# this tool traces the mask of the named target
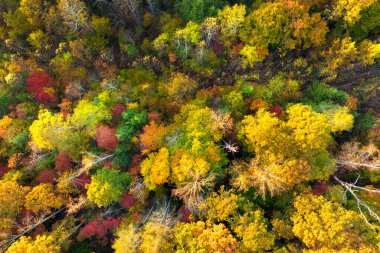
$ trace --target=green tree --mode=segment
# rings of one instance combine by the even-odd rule
[[[18,8],[15,12],[10,11],[4,14],[4,20],[8,27],[9,27],[8,32],[9,37],[16,40],[24,38],[28,37],[27,36],[32,30],[31,24],[29,23],[27,18],[24,13],[22,13]],[[20,42],[23,40],[19,40]]]
[[[358,41],[365,38],[377,28],[380,26],[380,16],[376,14],[380,12],[380,1],[376,1],[374,4],[367,8],[361,11],[360,14],[361,17],[358,22],[354,23],[354,24],[351,29],[350,33],[353,39],[357,40]]]
[[[224,0],[177,0],[175,3],[175,8],[181,15],[184,20],[189,21],[191,20],[196,22],[200,22],[207,17],[216,15],[220,9],[222,9],[226,3]]]
[[[115,202],[121,201],[122,195],[131,181],[131,176],[127,173],[121,172],[114,169],[104,168],[97,170],[96,174],[91,177],[91,183],[86,186],[88,199],[94,203],[99,207],[107,206]]]
[[[137,133],[148,121],[148,116],[146,112],[141,110],[137,108],[131,108],[123,112],[120,122],[117,128],[117,137],[119,141],[119,145],[115,150],[115,156],[114,163],[120,166],[128,166],[130,162],[131,150],[133,142],[133,138],[135,137]]]
[[[98,102],[92,102],[88,100],[81,100],[75,108],[73,114],[65,116],[60,113],[53,114],[53,113],[47,110],[42,110],[39,112],[38,119],[33,122],[29,129],[31,134],[32,139],[37,146],[42,149],[47,149],[51,150],[56,148],[60,151],[67,151],[75,157],[78,157],[80,151],[84,149],[88,141],[88,137],[95,137],[97,129],[96,127],[100,122],[111,119],[111,114],[109,110],[102,101]]]
[[[5,94],[0,94],[0,117],[1,119],[4,115],[8,114],[9,110],[9,106],[11,103],[11,99]]]

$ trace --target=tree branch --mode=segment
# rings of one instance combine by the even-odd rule
[[[358,181],[360,177],[360,175],[358,175],[358,176],[354,183],[348,183],[341,180],[335,175],[333,175],[333,178],[341,185],[346,189],[345,193],[350,192],[351,194],[355,199],[357,203],[359,212],[365,221],[367,225],[369,225],[372,229],[373,227],[369,222],[367,218],[362,211],[362,207],[364,207],[368,212],[370,216],[379,222],[380,222],[380,216],[374,211],[357,196],[354,189],[358,189],[363,190],[369,192],[380,193],[380,191],[376,190],[367,189],[363,187],[355,186]]]

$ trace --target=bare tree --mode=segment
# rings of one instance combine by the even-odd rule
[[[358,176],[354,182],[355,183],[348,183],[341,180],[335,175],[332,177],[341,185],[345,188],[345,195],[348,192],[353,196],[357,203],[358,210],[368,226],[372,227],[372,226],[369,222],[365,214],[363,213],[362,208],[366,209],[371,218],[375,219],[378,222],[380,222],[380,216],[365,203],[360,199],[356,192],[361,191],[372,193],[380,194],[380,190],[374,189],[368,189],[364,187],[357,186],[358,181],[360,177],[360,175],[358,175]]]
[[[66,24],[73,33],[78,32],[88,26],[88,11],[86,6],[85,3],[79,0],[59,0],[58,5],[61,15],[64,20],[65,26]]]
[[[176,46],[178,49],[182,49],[184,54],[184,58],[185,60],[188,56],[191,49],[191,43],[187,33],[186,33],[184,29],[180,30],[177,30],[175,36],[175,40]]]
[[[197,51],[196,55],[198,60],[201,65],[203,65],[205,56],[205,45],[206,45],[205,41],[202,40],[197,47]]]
[[[201,27],[201,31],[204,37],[205,37],[206,45],[209,46],[210,46],[211,41],[214,40],[220,31],[220,27],[216,18],[214,17],[208,17],[202,22]]]
[[[173,194],[181,199],[183,199],[187,207],[194,212],[196,212],[201,204],[204,203],[204,198],[203,196],[206,190],[213,186],[214,184],[215,175],[213,174],[203,179],[198,173],[190,172],[192,180],[187,181],[180,184],[178,186],[173,192]]]
[[[60,187],[64,189],[67,188],[69,189],[76,186],[75,182],[79,182],[78,178],[84,173],[88,173],[91,168],[95,165],[104,161],[114,156],[111,154],[102,156],[98,156],[93,154],[87,154],[82,160],[82,164],[81,168],[77,169],[67,172],[59,177],[58,182],[58,187]]]
[[[223,133],[227,133],[231,132],[234,128],[234,121],[230,114],[219,110],[220,111],[214,111],[214,109],[211,113],[211,118],[213,121],[213,125],[211,126],[213,131],[220,131]]]
[[[139,7],[141,4],[141,0],[113,0],[113,4],[117,10],[121,11],[123,15],[127,17],[132,16],[138,26],[142,24],[142,21],[139,12]]]
[[[88,199],[83,195],[81,195],[77,198],[71,198],[66,206],[67,208],[66,213],[69,215],[75,214],[76,213],[88,204]]]
[[[148,5],[149,9],[153,16],[155,15],[155,10],[154,1],[152,0],[147,0]]]
[[[348,142],[343,145],[340,152],[338,156],[337,164],[345,168],[350,170],[365,169],[373,171],[378,171],[380,168],[380,152],[378,148],[372,143],[366,146],[361,146],[361,144],[357,142]]]
[[[262,165],[258,163],[257,159],[252,159],[249,165],[245,162],[234,162],[231,172],[233,178],[231,182],[233,186],[242,191],[248,191],[249,187],[254,187],[257,189],[256,196],[260,196],[265,199],[268,192],[272,196],[277,195],[289,188],[289,184],[281,178],[271,173],[272,168],[275,164],[274,163]]]

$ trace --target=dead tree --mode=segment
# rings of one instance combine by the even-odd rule
[[[361,144],[357,142],[348,142],[343,145],[341,151],[338,156],[337,165],[341,166],[349,170],[353,170],[364,169],[372,171],[376,171],[380,170],[380,152],[378,148],[374,144],[370,144],[366,146],[361,147]]]
[[[372,227],[372,226],[369,222],[365,214],[363,213],[362,208],[366,209],[371,218],[375,219],[378,222],[380,222],[380,216],[373,210],[364,202],[361,200],[357,194],[358,190],[366,192],[380,194],[380,190],[374,189],[368,189],[364,187],[357,186],[358,181],[360,177],[360,175],[358,175],[358,176],[354,182],[355,183],[348,183],[341,180],[336,176],[334,175],[333,177],[339,184],[345,188],[345,195],[348,192],[353,196],[357,203],[358,210],[368,226]]]
[[[142,23],[142,21],[139,12],[140,0],[113,0],[113,4],[115,7],[115,9],[121,11],[124,16],[127,17],[132,16],[137,25],[141,25]]]

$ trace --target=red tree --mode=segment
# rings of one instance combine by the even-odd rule
[[[80,186],[82,190],[85,190],[85,187],[86,185],[91,183],[91,179],[87,173],[83,173],[79,178],[74,179],[74,183],[79,186]]]
[[[272,106],[269,110],[271,113],[275,113],[277,117],[281,116],[282,112],[282,107],[278,105],[276,105]]]
[[[327,192],[329,192],[329,188],[327,184],[323,182],[317,182],[313,187],[312,192],[313,194],[318,196],[323,194]]]
[[[52,183],[54,182],[56,178],[55,171],[51,169],[47,168],[45,169],[44,169],[39,173],[38,180],[39,183]]]
[[[45,103],[55,103],[57,100],[54,89],[53,88],[53,78],[43,71],[37,70],[35,70],[27,79],[27,91],[32,94],[33,94],[38,102]]]
[[[136,154],[132,156],[131,166],[128,170],[129,173],[133,175],[138,175],[141,169],[142,156],[140,154]]]
[[[96,235],[99,239],[107,235],[107,232],[111,229],[116,227],[120,225],[121,217],[117,217],[116,219],[98,220],[93,221],[89,223],[80,230],[80,235],[84,238],[90,238]]]
[[[122,196],[122,201],[120,202],[121,206],[122,206],[127,209],[132,207],[137,203],[137,199],[131,194],[127,193]]]
[[[0,179],[8,172],[12,169],[10,168],[9,167],[4,165],[0,165]]]
[[[112,113],[115,118],[119,118],[123,112],[124,112],[125,108],[124,106],[120,104],[117,104],[113,107],[112,112]]]
[[[162,114],[156,111],[155,111],[148,113],[148,115],[149,121],[153,121],[152,120],[156,122],[157,123],[161,123],[162,119]]]
[[[191,213],[187,207],[183,205],[179,208],[179,210],[178,211],[181,216],[182,216],[182,220],[185,222],[190,222],[190,217]]]
[[[98,146],[105,149],[112,150],[116,148],[118,144],[118,140],[116,136],[116,130],[115,128],[111,128],[107,126],[99,125],[101,126],[98,126],[96,139]]]
[[[112,169],[113,165],[113,164],[112,160],[108,160],[104,162],[103,167],[107,167],[106,168]]]
[[[55,161],[55,169],[60,173],[62,173],[70,169],[71,167],[71,163],[72,161],[70,157],[67,152],[63,151],[56,156]]]

